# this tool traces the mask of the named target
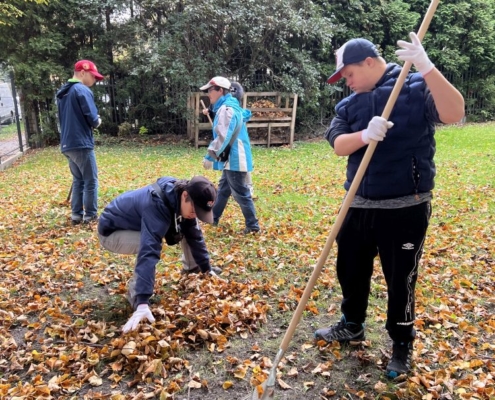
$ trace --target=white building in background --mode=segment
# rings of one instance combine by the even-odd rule
[[[10,83],[6,81],[0,79],[0,125],[6,125],[15,122],[15,107],[11,90]],[[17,103],[19,106],[19,98],[17,98]]]

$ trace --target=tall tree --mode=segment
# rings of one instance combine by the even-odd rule
[[[13,24],[17,18],[22,17],[23,13],[19,6],[26,2],[33,2],[39,4],[47,4],[49,0],[11,0],[7,2],[0,0],[0,25],[7,25],[9,26]]]
[[[21,15],[12,20],[10,26],[0,24],[0,60],[13,68],[17,82],[20,87],[21,101],[28,119],[29,131],[35,134],[57,138],[58,136],[54,114],[54,93],[61,84],[72,75],[74,62],[81,58],[88,58],[94,60],[102,71],[110,69],[112,60],[110,47],[111,43],[104,40],[109,26],[107,15],[111,14],[116,7],[121,7],[126,0],[108,0],[104,2],[93,0],[52,0],[46,3],[38,0],[34,2],[19,2],[18,8]]]

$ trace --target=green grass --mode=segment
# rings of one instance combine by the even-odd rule
[[[271,291],[260,291],[257,295],[272,306],[268,322],[246,340],[234,337],[224,355],[202,349],[183,349],[180,354],[192,361],[192,372],[199,371],[210,383],[210,399],[232,399],[232,393],[220,388],[224,380],[234,380],[237,394],[252,391],[249,382],[233,379],[230,366],[222,360],[228,355],[244,360],[254,356],[250,346],[257,341],[263,355],[273,359],[297,303],[295,290],[303,289],[321,252],[343,199],[346,157],[336,157],[326,141],[295,142],[295,147],[253,148],[255,167],[253,178],[257,199],[255,203],[263,235],[245,237],[239,234],[245,225],[239,208],[231,199],[218,228],[205,226],[204,231],[213,264],[223,266],[229,280],[243,282],[255,280],[270,286]],[[484,374],[495,373],[487,360],[495,355],[490,345],[495,333],[493,313],[495,212],[495,124],[442,127],[437,132],[437,175],[432,217],[425,247],[417,293],[417,323],[418,335],[417,374],[428,376],[429,370],[448,375],[454,386],[469,383],[475,368],[454,374],[448,369],[456,367],[459,360],[481,359]],[[46,287],[47,295],[80,301],[101,296],[101,308],[88,310],[82,318],[111,322],[124,320],[129,309],[121,296],[133,267],[134,257],[109,254],[100,248],[93,231],[70,227],[70,209],[65,202],[71,181],[67,163],[57,147],[34,151],[21,159],[13,168],[0,172],[0,254],[9,266],[3,271],[19,304],[32,302],[29,275],[36,276],[38,288]],[[428,393],[423,387],[399,385],[384,379],[382,357],[390,346],[384,327],[386,308],[386,286],[377,261],[373,279],[366,333],[371,345],[357,352],[352,348],[339,349],[342,359],[329,349],[302,349],[302,345],[311,343],[314,329],[332,323],[339,318],[340,290],[334,271],[335,247],[315,288],[313,302],[319,314],[306,311],[286,354],[295,356],[283,370],[285,375],[292,365],[300,371],[297,378],[282,377],[295,389],[288,392],[277,390],[279,399],[320,399],[323,388],[334,389],[341,398],[358,389],[368,398],[381,398],[376,383],[383,382],[391,393],[402,398],[420,398]],[[169,175],[184,178],[204,174],[216,183],[221,174],[201,168],[206,148],[195,149],[188,144],[168,145],[126,143],[114,144],[107,143],[96,148],[100,183],[99,204],[101,208],[120,193],[149,184],[159,177]],[[157,268],[164,285],[159,287],[158,303],[166,302],[168,294],[181,293],[169,275],[179,267],[180,248],[165,248]],[[329,378],[311,372],[319,363],[333,361]],[[459,353],[439,350],[438,343],[449,343],[455,348],[467,348]],[[476,326],[478,333],[456,326],[463,322]],[[455,326],[447,323],[447,315],[456,316]],[[11,276],[17,269],[26,272],[24,277]],[[0,290],[0,304],[7,304],[8,300]],[[314,381],[315,385],[306,390],[303,382]],[[281,302],[287,303],[287,310],[278,309]],[[371,360],[365,363],[361,351]]]
[[[9,125],[0,125],[0,142],[2,141],[9,140],[13,139],[17,137],[17,125],[15,124],[11,124]]]

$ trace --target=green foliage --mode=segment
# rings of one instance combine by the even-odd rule
[[[495,3],[490,0],[458,1],[451,0],[441,1],[431,25],[430,33],[425,39],[425,46],[433,61],[439,65],[445,71],[458,75],[465,73],[474,66],[481,76],[491,70],[494,59],[495,45]]]
[[[243,84],[248,91],[274,90],[298,93],[298,126],[317,124],[331,116],[342,85],[329,86],[324,82],[334,69],[334,51],[352,37],[365,37],[377,44],[387,61],[395,62],[396,40],[406,39],[410,31],[417,30],[429,4],[429,0],[351,0],[344,2],[281,0],[275,2],[196,0],[177,1],[121,0],[65,0],[15,0],[7,2],[0,0],[0,10],[16,8],[18,14],[5,13],[11,26],[0,23],[0,63],[13,68],[26,111],[33,110],[38,115],[50,109],[56,91],[71,74],[74,63],[79,58],[91,58],[108,78],[103,84],[94,86],[95,99],[102,114],[107,114],[101,132],[117,134],[119,124],[126,121],[146,126],[150,133],[169,132],[182,133],[188,114],[189,93],[196,90],[214,75],[224,75]],[[460,84],[464,95],[476,89],[484,99],[484,118],[493,116],[491,83],[485,77],[490,76],[495,52],[495,3],[490,0],[457,1],[445,0],[440,3],[423,43],[433,61],[452,81],[475,68],[477,75]]]
[[[140,136],[144,136],[144,135],[148,134],[149,131],[148,130],[145,126],[141,126],[139,129],[139,134]]]
[[[309,1],[303,3],[295,0],[285,0],[271,3],[251,2],[247,8],[245,2],[237,1],[221,2],[211,0],[189,1],[178,4],[174,1],[163,1],[160,5],[140,2],[141,14],[121,28],[128,33],[134,28],[134,45],[126,48],[126,56],[117,61],[117,68],[125,74],[130,75],[119,93],[134,93],[137,101],[132,101],[129,110],[129,119],[148,120],[147,127],[151,131],[167,131],[166,119],[174,116],[182,118],[186,117],[189,92],[195,91],[214,75],[223,75],[241,82],[247,90],[275,90],[298,93],[302,101],[307,101],[309,107],[315,107],[319,102],[320,69],[324,67],[316,63],[312,55],[315,51],[320,53],[329,52],[328,46],[332,33],[333,25],[324,8]]]
[[[16,23],[16,19],[24,15],[24,14],[18,6],[26,2],[31,2],[39,4],[48,4],[48,0],[10,0],[8,3],[4,1],[0,0],[0,25],[11,26]]]
[[[118,135],[119,137],[123,137],[130,136],[132,133],[133,129],[132,125],[128,122],[124,122],[118,126]]]

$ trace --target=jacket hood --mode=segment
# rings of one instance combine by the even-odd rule
[[[175,191],[175,184],[178,179],[174,177],[162,177],[157,180],[157,182],[164,194],[168,203],[166,206],[170,206],[176,213],[180,213],[180,205],[179,200]]]
[[[69,81],[63,85],[59,90],[56,95],[57,98],[60,99],[64,97],[68,92],[72,86],[76,84],[81,83],[80,81]]]
[[[252,115],[251,111],[247,109],[242,109],[242,117],[244,122],[248,122],[250,119]]]
[[[238,101],[234,98],[232,96],[229,92],[227,94],[219,98],[213,105],[213,112],[217,112],[221,106],[225,105],[226,106],[235,107],[239,107],[239,105]]]
[[[213,112],[217,112],[220,107],[224,105],[228,107],[231,107],[241,112],[242,117],[244,122],[247,122],[251,118],[252,114],[250,110],[244,109],[240,106],[239,101],[229,93],[218,99],[216,103],[213,106]]]

